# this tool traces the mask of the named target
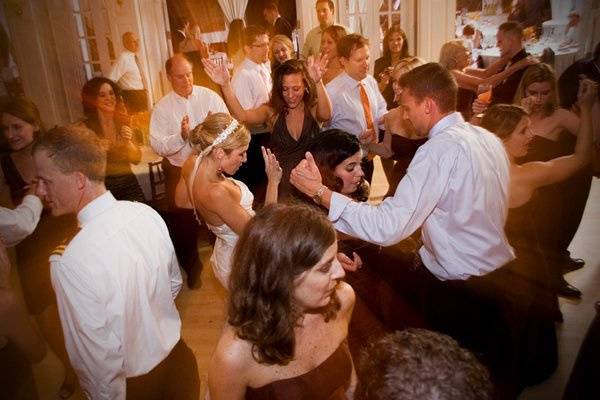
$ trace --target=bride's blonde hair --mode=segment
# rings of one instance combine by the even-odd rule
[[[222,142],[215,144],[214,148],[221,148],[227,153],[237,148],[248,145],[250,141],[250,134],[246,127],[242,124],[237,122],[233,117],[226,113],[214,113],[207,116],[205,120],[194,128],[190,134],[189,139],[190,146],[199,153],[213,145],[218,136],[231,126],[233,129]]]

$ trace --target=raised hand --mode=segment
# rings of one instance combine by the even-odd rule
[[[265,164],[265,171],[268,178],[268,181],[274,183],[278,184],[281,180],[282,176],[282,169],[280,166],[278,161],[275,156],[270,149],[261,146],[262,153]]]
[[[322,177],[311,153],[307,152],[305,156],[306,158],[299,163],[292,171],[290,175],[290,182],[299,190],[309,196],[314,196],[322,185]]]
[[[352,253],[353,257],[352,259],[343,253],[337,253],[337,258],[344,270],[349,271],[356,271],[362,267],[362,261],[358,254],[355,252]]]
[[[578,103],[581,108],[586,107],[591,108],[594,102],[597,98],[598,88],[598,84],[588,78],[581,80],[579,84]]]
[[[327,69],[327,55],[322,53],[318,56],[309,56],[307,60],[307,71],[309,75],[314,82],[317,83],[321,81],[322,77]]]
[[[204,66],[205,71],[211,80],[218,85],[223,86],[229,84],[231,78],[230,77],[229,71],[227,68],[226,63],[222,63],[218,65],[211,60],[206,58],[202,58],[202,62]]]

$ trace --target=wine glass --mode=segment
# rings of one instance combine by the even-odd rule
[[[477,90],[477,99],[484,103],[488,104],[491,102],[492,94],[492,85],[488,83],[483,83],[478,85]]]

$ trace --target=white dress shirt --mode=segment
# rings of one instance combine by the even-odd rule
[[[26,195],[20,204],[14,209],[0,207],[0,238],[4,244],[8,247],[14,246],[34,231],[39,221],[43,207],[42,203],[38,197],[34,195]]]
[[[488,131],[465,122],[459,113],[452,113],[439,121],[429,132],[429,140],[419,148],[392,198],[387,198],[377,206],[354,202],[342,195],[333,193],[329,214],[337,230],[383,246],[394,244],[409,236],[422,225],[423,246],[419,251],[424,265],[440,280],[461,279],[483,275],[496,269],[513,259],[514,255],[505,235],[504,230],[508,207],[509,165],[505,150],[500,140]]]
[[[273,83],[272,84],[271,72],[269,63],[258,64],[247,58],[242,62],[237,68],[231,82],[233,90],[240,104],[244,110],[253,109],[257,108],[265,103],[269,102]],[[251,133],[265,132],[267,129],[265,124],[257,126],[251,126]]]
[[[107,77],[118,84],[121,89],[126,90],[145,90],[142,76],[143,72],[139,68],[135,60],[135,53],[125,49],[119,56]]]
[[[332,104],[332,118],[325,124],[328,129],[335,128],[343,130],[354,135],[358,136],[367,129],[367,125],[363,106],[361,100],[359,83],[364,85],[372,112],[374,126],[383,128],[383,116],[387,111],[387,104],[380,92],[376,81],[370,74],[360,82],[350,77],[347,73],[343,72],[326,85],[326,89],[331,100]]]
[[[173,91],[169,93],[158,102],[153,108],[150,124],[150,144],[156,153],[167,158],[172,165],[181,167],[192,151],[188,143],[181,137],[181,123],[185,115],[189,115],[189,124],[190,130],[194,129],[199,123],[203,122],[209,112],[214,113],[219,112],[230,113],[220,95],[211,90],[200,86],[193,86],[191,95],[187,98],[182,97]]]
[[[180,339],[181,322],[174,300],[182,285],[182,279],[172,243],[165,224],[157,212],[142,203],[115,200],[111,192],[107,192],[84,207],[77,216],[81,229],[66,247],[63,254],[50,256],[52,284],[55,290],[68,355],[84,391],[91,399],[126,399],[126,378],[146,374],[165,358]]]

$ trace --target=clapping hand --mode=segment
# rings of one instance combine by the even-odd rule
[[[185,115],[182,120],[181,123],[181,136],[183,139],[183,140],[187,141],[189,134],[190,129],[189,128],[189,116],[187,115]]]
[[[327,69],[327,55],[322,53],[318,56],[309,56],[307,60],[307,71],[312,80],[316,83],[320,82],[324,74]]]
[[[309,196],[313,196],[319,189],[322,185],[322,177],[311,153],[307,152],[304,159],[293,169],[290,175],[290,182],[300,191]]]
[[[362,132],[359,136],[359,140],[361,144],[366,144],[376,142],[376,138],[375,131],[374,129],[366,129],[366,130]]]
[[[359,255],[355,252],[352,253],[353,258],[352,259],[345,254],[341,252],[337,254],[337,258],[344,270],[349,271],[356,271],[362,267],[362,261]]]
[[[281,180],[282,176],[282,169],[280,166],[278,161],[275,156],[270,149],[261,146],[262,153],[265,164],[265,171],[269,180],[267,181],[278,184]]]
[[[120,130],[120,135],[123,140],[127,141],[131,141],[133,138],[133,132],[131,128],[129,126],[123,125]]]
[[[222,63],[218,65],[210,59],[204,58],[203,57],[202,61],[205,71],[212,81],[220,86],[224,86],[230,83],[230,76],[229,71],[227,68],[226,63]]]

